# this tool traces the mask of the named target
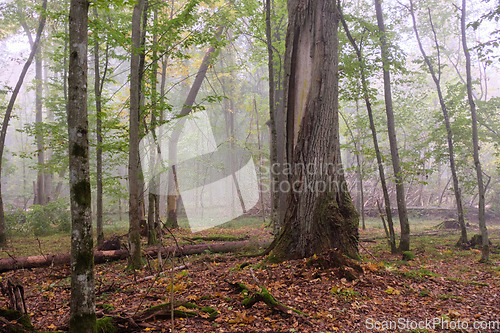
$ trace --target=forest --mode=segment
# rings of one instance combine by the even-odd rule
[[[0,277],[0,332],[73,332],[92,333],[143,332],[500,332],[500,80],[500,2],[496,0],[399,0],[395,1],[267,0],[0,0]]]

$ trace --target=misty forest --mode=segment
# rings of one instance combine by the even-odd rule
[[[360,0],[356,1],[308,0],[0,0],[0,332],[430,332],[500,332],[500,33],[500,2],[496,0]]]

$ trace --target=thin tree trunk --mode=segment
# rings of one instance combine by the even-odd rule
[[[472,88],[471,59],[467,45],[466,26],[466,0],[462,0],[461,24],[462,44],[466,62],[466,83],[468,99],[471,113],[472,125],[472,132],[473,154],[474,162],[477,178],[479,202],[479,209],[478,216],[482,239],[482,254],[481,261],[486,263],[489,259],[489,253],[490,249],[489,245],[488,232],[485,219],[485,189],[483,181],[483,174],[479,154],[479,145],[477,119],[476,108],[473,95]]]
[[[71,252],[71,288],[69,332],[95,332],[96,328],[93,243],[92,230],[90,174],[89,163],[88,121],[87,110],[87,56],[88,34],[88,10],[89,2],[85,0],[71,0],[69,19],[70,24],[69,37],[69,73],[68,77],[69,95],[67,112],[68,126],[69,156],[69,177],[72,223]]]
[[[45,205],[45,196],[44,192],[45,188],[44,183],[44,146],[41,126],[43,122],[42,105],[43,89],[42,66],[42,60],[41,43],[38,44],[35,55],[35,140],[37,147],[37,178],[34,190],[34,196],[33,205]],[[19,15],[21,25],[26,34],[31,48],[33,49],[34,45],[33,37],[29,28],[22,15]]]
[[[96,130],[97,134],[96,165],[96,183],[97,187],[96,200],[96,221],[97,243],[98,246],[102,245],[104,240],[103,225],[103,194],[102,171],[102,165],[103,161],[102,156],[102,145],[103,141],[102,134],[102,90],[104,82],[104,77],[101,83],[100,72],[99,38],[98,26],[94,33],[94,71],[95,77],[94,88],[96,108]],[[93,12],[96,20],[99,19],[97,8],[94,7]],[[107,69],[107,59],[108,47],[106,47],[106,67]],[[106,75],[106,70],[105,68],[104,75]]]
[[[144,5],[144,0],[138,0],[133,10],[132,23],[132,43],[130,85],[130,103],[129,136],[129,233],[129,244],[130,254],[128,267],[132,269],[136,269],[140,267],[142,263],[140,237],[140,225],[139,198],[140,194],[139,173],[139,127],[140,105],[140,68],[141,24],[141,17]]]
[[[148,212],[147,216],[148,220],[148,245],[153,245],[157,243],[156,226],[159,222],[157,219],[159,215],[157,210],[158,204],[158,190],[157,188],[158,180],[155,172],[153,172],[156,168],[157,158],[156,149],[151,149],[150,160],[150,174],[152,177],[148,185]],[[150,78],[151,84],[151,113],[150,130],[153,131],[157,128],[157,115],[158,111],[157,106],[157,78],[158,64],[157,49],[158,45],[156,32],[157,26],[157,8],[154,9],[153,28],[153,40],[152,69]]]
[[[362,84],[363,96],[369,118],[370,127],[378,166],[379,176],[383,193],[386,214],[389,231],[389,242],[391,249],[391,253],[395,253],[397,249],[396,246],[395,236],[390,199],[386,181],[385,172],[378,142],[377,134],[369,95],[368,84],[366,77],[364,61],[361,50],[356,43],[349,30],[346,22],[341,12],[340,18],[348,39],[355,50],[360,67],[361,80]]]
[[[284,194],[279,190],[280,171],[281,167],[278,160],[277,136],[276,115],[276,104],[275,97],[276,89],[274,65],[274,55],[272,42],[271,11],[271,0],[265,0],[266,26],[266,39],[268,55],[269,96],[269,108],[270,118],[269,122],[270,134],[270,161],[271,202],[271,221],[273,228],[273,233],[277,234],[281,228],[279,209],[280,196]]]
[[[35,104],[36,114],[35,118],[36,130],[35,140],[37,145],[37,187],[36,196],[37,200],[34,204],[42,205],[46,204],[44,179],[45,181],[44,172],[44,164],[45,160],[44,153],[44,140],[42,127],[43,121],[42,102],[43,88],[42,65],[42,56],[41,47],[38,47],[36,56],[35,57]]]
[[[47,7],[47,0],[44,0],[39,23],[35,39],[29,56],[22,70],[17,83],[13,91],[5,112],[0,133],[0,161],[2,160],[5,147],[5,142],[8,126],[13,108],[27,72],[35,56],[46,21],[46,15],[44,15]],[[0,163],[0,247],[6,246],[6,237],[5,216],[3,202],[1,183],[3,167],[2,169],[2,163]]]
[[[262,188],[262,158],[261,145],[259,119],[259,115],[256,102],[255,96],[254,96],[253,100],[254,114],[255,112],[256,122],[256,133],[259,155],[258,159],[259,163],[259,197],[261,205],[262,212],[261,213],[264,224],[266,221],[265,207],[264,200],[264,194]]]
[[[374,0],[378,26],[380,34],[381,54],[383,65],[384,89],[385,102],[386,106],[387,123],[392,162],[396,186],[396,197],[401,230],[401,234],[399,248],[400,251],[408,251],[410,248],[410,228],[409,224],[405,198],[405,192],[397,142],[393,109],[391,87],[390,71],[389,70],[390,65],[388,48],[381,4],[381,0]]]
[[[183,117],[190,113],[209,67],[212,62],[216,47],[212,45],[206,52],[199,68],[198,72],[186,98],[183,108],[177,117]],[[172,167],[168,174],[167,185],[168,183],[167,208],[167,225],[172,228],[178,228],[177,215],[177,210],[178,192],[175,171],[175,167]],[[169,141],[168,159],[172,165],[175,165],[177,161],[177,146],[180,135],[181,134],[179,130],[174,130]],[[216,34],[216,38],[221,35],[223,30],[222,27],[218,27]]]
[[[363,203],[364,199],[362,187],[363,183],[362,182],[362,168],[360,158],[361,151],[358,149],[358,145],[354,136],[354,134],[349,125],[349,124],[343,114],[339,110],[339,113],[343,119],[350,134],[353,141],[355,153],[356,167],[356,171],[357,183],[359,192],[358,203],[360,205],[359,209],[362,213],[362,229],[365,230],[366,228],[364,218],[364,210]]]
[[[440,83],[441,74],[440,55],[440,49],[437,40],[437,38],[432,21],[431,14],[429,8],[429,18],[431,25],[437,52],[437,60],[438,62],[437,75],[431,62],[424,50],[418,32],[412,0],[410,0],[410,10],[413,23],[413,27],[419,47],[421,53],[434,81],[438,95],[439,100],[445,123],[447,134],[447,139],[449,156],[450,168],[452,175],[454,190],[457,212],[458,219],[461,230],[461,236],[458,243],[463,243],[467,242],[467,232],[465,223],[461,193],[458,177],[456,170],[453,137],[448,111],[443,96]]]

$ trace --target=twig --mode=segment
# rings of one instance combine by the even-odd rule
[[[375,260],[377,260],[364,246],[360,243],[357,244],[366,252]]]

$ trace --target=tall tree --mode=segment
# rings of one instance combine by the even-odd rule
[[[340,17],[343,27],[351,45],[355,50],[360,70],[362,95],[365,102],[366,107],[369,119],[370,127],[372,135],[373,143],[377,161],[380,180],[383,194],[388,225],[389,240],[389,244],[391,248],[391,252],[395,253],[397,249],[396,246],[390,199],[386,179],[384,167],[378,141],[376,128],[375,125],[370,98],[368,82],[366,76],[366,70],[362,51],[351,34],[346,21],[345,20],[340,8],[339,6]]]
[[[129,268],[135,269],[140,267],[142,263],[140,237],[140,222],[139,199],[140,195],[139,172],[139,130],[140,108],[141,74],[140,71],[141,51],[141,18],[144,6],[144,0],[138,0],[134,6],[132,20],[132,46],[130,72],[130,104],[129,127],[129,164],[128,168],[129,194],[129,247],[130,251],[129,264]]]
[[[458,243],[463,243],[467,242],[467,233],[464,216],[461,193],[458,177],[456,169],[454,147],[453,140],[453,136],[451,128],[450,119],[445,101],[443,97],[440,80],[441,80],[440,48],[437,40],[437,36],[432,22],[431,13],[429,8],[429,18],[431,25],[437,53],[437,74],[434,68],[422,45],[417,26],[414,9],[413,2],[414,1],[410,0],[410,12],[412,17],[413,27],[420,51],[428,68],[433,80],[435,84],[441,109],[443,114],[447,135],[447,139],[450,167],[450,169],[452,176],[458,220],[461,228],[461,236]]]
[[[159,222],[159,209],[158,182],[158,178],[152,171],[156,169],[157,157],[157,150],[153,149],[152,148],[150,158],[150,166],[152,177],[149,182],[148,187],[148,213],[147,217],[148,221],[148,246],[157,243],[156,227]],[[157,127],[157,116],[158,112],[157,103],[158,65],[158,38],[157,34],[158,24],[158,9],[154,6],[153,21],[153,37],[152,68],[150,77],[151,91],[151,113],[150,130],[154,132]]]
[[[466,0],[462,0],[461,19],[461,26],[462,44],[466,62],[466,84],[468,100],[470,108],[472,124],[472,132],[473,156],[476,173],[478,189],[478,203],[479,209],[478,216],[482,239],[482,254],[481,261],[485,262],[489,260],[489,241],[485,218],[485,187],[483,181],[483,173],[479,156],[479,144],[476,108],[472,88],[471,59],[467,44],[466,25]]]
[[[69,18],[69,47],[68,100],[67,111],[69,151],[69,178],[72,222],[71,253],[71,288],[69,332],[95,332],[96,328],[94,277],[94,266],[91,203],[88,130],[87,97],[87,58],[88,36],[88,0],[71,0]]]
[[[338,106],[338,29],[339,15],[335,2],[327,0],[288,1],[289,17],[285,57],[285,79],[284,94],[287,123],[287,152],[291,173],[291,179],[287,210],[281,231],[269,248],[278,260],[305,257],[330,249],[337,248],[347,255],[354,257],[358,256],[358,215],[353,205],[344,180],[340,155]]]
[[[98,23],[99,17],[97,7],[94,5],[93,12],[96,25],[94,34],[94,73],[95,77],[94,82],[94,88],[96,112],[96,133],[97,137],[96,148],[96,210],[96,222],[97,244],[101,246],[104,240],[103,225],[103,179],[102,174],[103,158],[102,143],[103,145],[102,128],[102,120],[103,116],[102,107],[102,93],[106,75],[108,63],[108,59],[109,47],[107,41],[106,44],[105,66],[103,76],[101,80],[100,67],[99,38],[99,30]]]
[[[381,0],[374,0],[377,20],[380,36],[381,55],[383,66],[384,93],[386,110],[388,133],[391,153],[391,157],[395,179],[397,204],[398,208],[398,212],[401,229],[401,234],[399,248],[400,251],[408,251],[410,248],[410,229],[407,211],[404,185],[398,149],[392,99],[390,71],[389,48],[386,35],[382,9]]]
[[[203,58],[197,73],[182,108],[177,117],[183,117],[187,115],[191,112],[197,96],[208,70],[211,65],[217,49],[215,45],[211,45],[206,52]],[[167,197],[167,225],[174,228],[178,227],[177,216],[177,207],[178,191],[175,171],[175,167],[172,167],[169,171],[167,177],[168,194]],[[181,134],[180,130],[177,129],[173,131],[169,141],[168,160],[171,165],[175,165],[177,161],[177,145]],[[215,37],[219,39],[223,31],[223,26],[218,26]]]
[[[36,185],[34,187],[34,197],[33,204],[40,205],[47,203],[45,191],[45,185],[44,164],[45,160],[43,132],[41,128],[43,121],[43,106],[42,102],[43,92],[43,84],[42,69],[43,65],[42,52],[42,45],[38,45],[35,56],[35,122],[36,126],[35,133],[35,140],[37,148],[37,161],[38,165]],[[31,48],[34,48],[34,42],[32,34],[23,14],[19,12],[20,23],[27,36]]]
[[[0,134],[0,161],[2,161],[8,126],[13,108],[27,72],[36,54],[41,37],[46,21],[46,16],[45,12],[47,7],[47,0],[44,0],[35,39],[31,48],[30,54],[22,70],[17,83],[13,91],[5,112]],[[0,247],[5,246],[6,244],[6,236],[5,215],[3,205],[2,192],[1,185],[2,163],[0,163]]]

